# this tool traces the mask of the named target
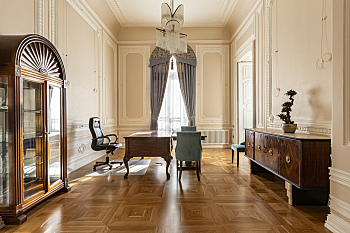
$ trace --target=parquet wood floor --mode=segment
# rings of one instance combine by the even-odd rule
[[[59,193],[27,212],[28,219],[22,226],[6,226],[1,232],[95,232],[187,232],[235,232],[239,233],[288,232],[330,232],[323,226],[329,209],[325,206],[288,206],[286,192],[283,181],[270,174],[256,175],[250,175],[248,160],[242,155],[240,159],[240,167],[236,168],[236,163],[231,164],[231,149],[203,149],[201,182],[197,181],[195,171],[183,171],[182,183],[178,182],[176,174],[176,161],[172,161],[170,171],[172,176],[170,180],[166,180],[165,169],[165,161],[160,158],[153,158],[145,176],[130,176],[126,180],[121,176],[113,176],[91,177],[85,176],[92,168],[92,163],[74,172],[69,175],[70,185],[72,189],[69,193]],[[121,159],[125,150],[119,149],[116,156]],[[162,162],[162,166],[154,165],[158,162]]]

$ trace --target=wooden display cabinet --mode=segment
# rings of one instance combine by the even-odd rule
[[[40,35],[8,36],[1,35],[0,40],[0,215],[6,224],[21,224],[27,219],[25,212],[57,191],[69,191],[67,175],[67,147],[65,70],[61,59],[55,47],[46,39]]]

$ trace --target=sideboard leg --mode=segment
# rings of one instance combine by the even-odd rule
[[[285,181],[285,187],[287,191],[288,201],[289,205],[328,205],[329,191],[329,189],[314,189],[310,190],[300,189],[296,187],[289,183],[289,182]]]

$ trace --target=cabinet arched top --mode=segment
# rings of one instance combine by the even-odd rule
[[[39,35],[31,34],[30,35],[12,36],[0,36],[0,63],[8,63],[23,67],[49,76],[51,77],[58,78],[62,80],[66,80],[64,66],[61,58],[57,50],[51,42],[45,38]]]

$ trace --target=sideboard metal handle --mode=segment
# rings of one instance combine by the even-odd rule
[[[258,145],[258,150],[261,151],[261,145]]]
[[[270,148],[269,153],[272,157],[273,153],[273,150],[271,149]]]
[[[248,148],[250,146],[250,142],[248,142]]]
[[[289,163],[291,162],[291,159],[289,155],[287,155],[286,158],[286,162]]]

